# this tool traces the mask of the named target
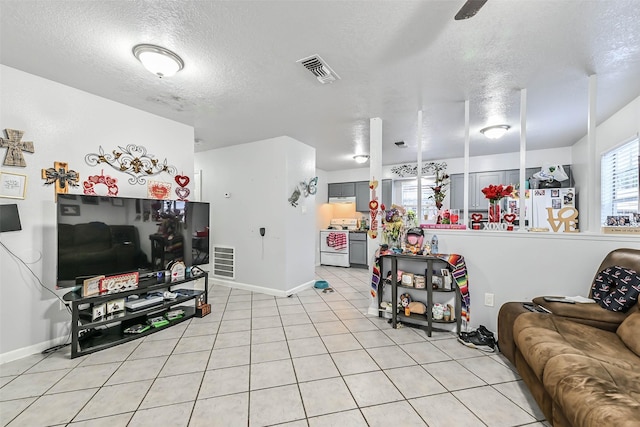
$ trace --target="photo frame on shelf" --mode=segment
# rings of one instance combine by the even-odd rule
[[[83,297],[98,295],[100,294],[100,281],[106,276],[102,275],[91,278],[83,280]]]
[[[25,199],[26,193],[27,175],[17,174],[0,171],[0,197],[6,198]]]
[[[106,314],[106,304],[102,303],[103,304],[98,304],[93,306],[92,309],[92,321],[101,320]]]
[[[124,310],[125,307],[124,304],[125,301],[124,298],[118,298],[120,299],[115,299],[107,302],[106,305],[106,313],[109,314],[116,313]]]

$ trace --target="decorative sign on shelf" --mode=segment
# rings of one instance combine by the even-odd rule
[[[139,279],[139,275],[138,271],[133,273],[129,273],[112,276],[103,277],[100,281],[100,294],[109,294],[137,288]]]
[[[80,176],[78,172],[68,169],[68,164],[64,162],[54,162],[54,168],[42,169],[42,179],[45,179],[45,185],[50,185],[55,183],[55,196],[57,200],[57,194],[68,194],[69,186],[73,186],[75,187],[79,185]]]
[[[128,181],[131,184],[139,184],[144,185],[146,181],[145,177],[152,176],[165,172],[174,175],[177,171],[175,167],[167,164],[166,158],[161,164],[152,154],[148,154],[145,147],[133,144],[129,144],[125,147],[118,146],[119,150],[113,150],[112,153],[105,153],[101,145],[99,148],[99,153],[90,153],[85,156],[85,162],[92,167],[101,163],[105,163],[117,170],[125,173],[131,176]]]
[[[34,153],[34,145],[32,141],[22,141],[22,137],[25,132],[20,130],[10,129],[4,129],[8,139],[0,138],[0,147],[7,148],[4,160],[3,165],[8,166],[26,167],[26,162],[22,152]]]

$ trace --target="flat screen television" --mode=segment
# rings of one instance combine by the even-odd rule
[[[113,275],[138,271],[143,275],[165,270],[172,261],[183,261],[187,267],[209,263],[209,233],[210,203],[202,202],[80,195],[58,195],[57,218],[57,287],[70,287],[82,283],[84,279],[101,275]]]

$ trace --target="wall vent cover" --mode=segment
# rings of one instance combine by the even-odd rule
[[[325,84],[333,82],[341,78],[337,74],[319,55],[316,54],[311,56],[301,59],[295,62],[300,63],[314,75],[320,83]]]
[[[223,277],[229,279],[235,279],[235,248],[226,246],[214,246],[213,250],[214,252],[214,263],[213,272],[214,276]]]

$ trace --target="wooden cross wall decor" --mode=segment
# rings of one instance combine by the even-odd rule
[[[55,184],[55,197],[57,201],[57,194],[67,194],[68,192],[69,186],[79,186],[80,175],[75,171],[68,169],[68,164],[64,162],[54,162],[54,168],[42,169],[42,179],[45,179],[45,185]]]
[[[3,165],[8,166],[15,166],[26,167],[26,162],[22,153],[23,151],[31,153],[34,153],[34,145],[32,141],[21,141],[23,134],[24,136],[24,131],[11,129],[4,129],[8,139],[0,138],[0,147],[7,149]]]

